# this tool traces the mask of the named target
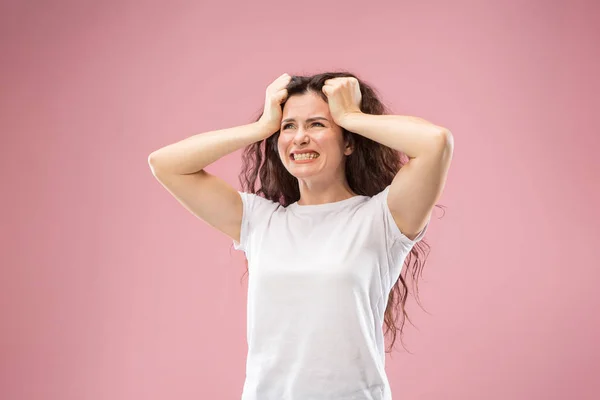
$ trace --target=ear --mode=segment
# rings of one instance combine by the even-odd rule
[[[347,144],[344,150],[344,155],[348,156],[349,155],[353,153],[354,149],[352,145],[351,144]]]
[[[344,155],[348,156],[349,155],[353,153],[354,149],[354,142],[353,138],[350,138],[345,141]]]

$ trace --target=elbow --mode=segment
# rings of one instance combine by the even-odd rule
[[[453,149],[454,143],[453,135],[452,134],[450,130],[446,128],[442,128],[439,132],[437,136],[438,137],[437,141],[439,145],[440,146],[445,149]]]
[[[156,161],[156,152],[153,152],[149,155],[148,156],[147,161],[149,165],[149,166],[153,166],[153,165]]]
[[[158,167],[158,158],[159,158],[156,151],[150,154],[147,159],[147,162],[153,174],[156,174],[156,171]]]
[[[453,152],[454,144],[453,137],[450,131],[441,127],[430,142],[430,146],[428,148],[427,154],[435,155],[436,157],[440,156],[451,155]]]

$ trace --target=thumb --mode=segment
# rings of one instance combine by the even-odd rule
[[[287,89],[283,89],[279,91],[276,96],[277,103],[280,104],[285,100],[288,94],[288,93]]]
[[[328,86],[324,85],[322,88],[322,90],[326,95],[328,98],[331,94],[331,88]]]

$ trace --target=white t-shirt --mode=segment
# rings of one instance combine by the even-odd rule
[[[385,360],[383,321],[389,293],[399,276],[404,260],[416,242],[423,238],[430,221],[415,240],[410,240],[398,229],[387,205],[389,186],[375,196],[355,196],[338,202],[316,205],[300,205],[294,203],[286,207],[251,193],[239,192],[244,203],[240,242],[233,241],[235,249],[244,251],[248,260],[247,339],[248,351],[242,400],[391,400],[391,392],[384,368]]]

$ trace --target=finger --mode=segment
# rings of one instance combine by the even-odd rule
[[[292,78],[286,73],[284,73],[284,74],[280,76],[277,80],[282,81],[290,80]]]
[[[284,100],[285,101],[288,95],[288,93],[287,89],[283,89],[279,91],[278,91],[276,95],[277,102],[281,104]]]

